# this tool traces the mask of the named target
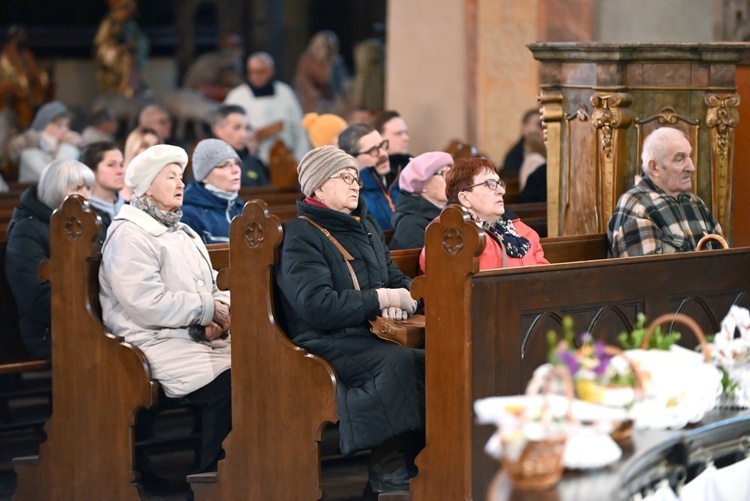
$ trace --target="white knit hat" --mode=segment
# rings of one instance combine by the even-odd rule
[[[173,145],[159,144],[151,147],[139,154],[131,161],[127,167],[125,178],[126,184],[133,189],[135,195],[140,197],[147,191],[157,174],[167,165],[174,163],[179,164],[183,173],[188,161],[188,156],[184,149]]]

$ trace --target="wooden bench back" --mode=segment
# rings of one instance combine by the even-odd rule
[[[285,188],[298,188],[298,182],[297,167],[298,163],[292,152],[280,138],[275,142],[270,151],[269,166],[270,180],[272,185]]]
[[[42,264],[40,274],[52,284],[52,383],[53,413],[45,427],[47,438],[40,446],[39,455],[13,460],[19,483],[13,499],[21,500],[52,499],[139,499],[142,493],[135,481],[133,428],[138,409],[156,404],[159,386],[152,378],[149,363],[141,351],[107,332],[100,320],[98,271],[101,257],[95,246],[100,231],[97,216],[89,210],[84,210],[81,197],[69,197],[60,209],[53,214],[50,227],[51,257]],[[212,246],[211,258],[222,265],[228,262],[228,245]]]
[[[597,337],[613,343],[613,336],[634,326],[638,311],[652,319],[663,313],[680,311],[696,319],[707,333],[715,332],[731,304],[749,305],[750,248],[729,250],[555,264],[544,266],[477,272],[477,257],[485,246],[483,237],[464,211],[454,206],[442,212],[440,223],[428,227],[426,261],[431,274],[415,279],[412,288],[414,295],[424,296],[427,306],[426,383],[427,445],[417,459],[420,472],[429,472],[412,480],[412,499],[418,501],[432,499],[481,499],[486,495],[488,485],[499,465],[482,450],[493,429],[473,423],[473,402],[480,397],[521,393],[534,368],[546,361],[547,349],[546,332],[551,328],[559,331],[563,316],[572,315],[577,331],[589,330]],[[431,315],[431,310],[440,312],[439,317]]]
[[[232,376],[233,431],[224,442],[226,458],[219,462],[218,474],[193,475],[189,477],[196,499],[320,499],[319,443],[324,424],[338,421],[336,394],[337,382],[335,372],[328,362],[294,345],[277,324],[273,303],[273,268],[284,233],[279,218],[269,213],[263,201],[251,201],[246,204],[242,214],[233,219],[230,230],[230,266],[219,274],[219,287],[230,290],[232,297],[232,365],[242,370],[234,370]]]

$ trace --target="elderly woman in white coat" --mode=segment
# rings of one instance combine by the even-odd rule
[[[105,326],[114,334],[142,350],[150,363],[155,379],[160,382],[167,396],[184,398],[202,408],[203,440],[197,472],[215,471],[222,452],[221,443],[231,429],[231,395],[229,294],[218,290],[209,256],[201,237],[180,221],[184,186],[182,175],[188,160],[186,152],[181,148],[169,145],[155,145],[138,154],[127,167],[126,182],[135,192],[130,204],[123,206],[110,226],[103,246],[100,273],[100,299]]]

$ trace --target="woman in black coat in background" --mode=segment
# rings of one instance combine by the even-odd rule
[[[281,293],[281,309],[286,331],[296,344],[332,363],[339,379],[338,403],[342,452],[347,455],[360,450],[373,449],[369,466],[369,487],[375,492],[408,490],[409,479],[417,473],[413,461],[424,442],[424,350],[405,347],[381,340],[370,332],[368,322],[380,314],[402,320],[415,312],[416,304],[408,290],[411,282],[392,261],[381,230],[360,198],[358,172],[354,158],[334,146],[324,146],[311,151],[302,159],[298,168],[300,185],[307,198],[297,201],[298,217],[285,223],[280,263],[277,269],[277,283]],[[355,284],[343,254],[322,230],[327,230],[351,256],[350,264],[359,284]]]
[[[5,274],[17,305],[21,338],[31,357],[51,359],[51,291],[49,282],[42,282],[38,275],[39,264],[50,257],[50,221],[53,210],[59,208],[68,195],[78,194],[88,200],[91,187],[94,182],[94,174],[86,165],[74,160],[54,160],[42,171],[38,184],[30,187],[20,196],[20,204],[14,211],[8,227],[5,263]]]

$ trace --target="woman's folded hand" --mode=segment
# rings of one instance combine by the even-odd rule
[[[406,320],[409,316],[407,312],[400,308],[396,307],[390,307],[382,310],[380,315],[386,318],[390,318],[394,320]]]
[[[417,302],[411,296],[409,290],[404,288],[394,289],[380,288],[382,289],[376,289],[380,308],[382,310],[392,307],[400,308],[405,311],[410,315],[414,314],[417,308]]]

